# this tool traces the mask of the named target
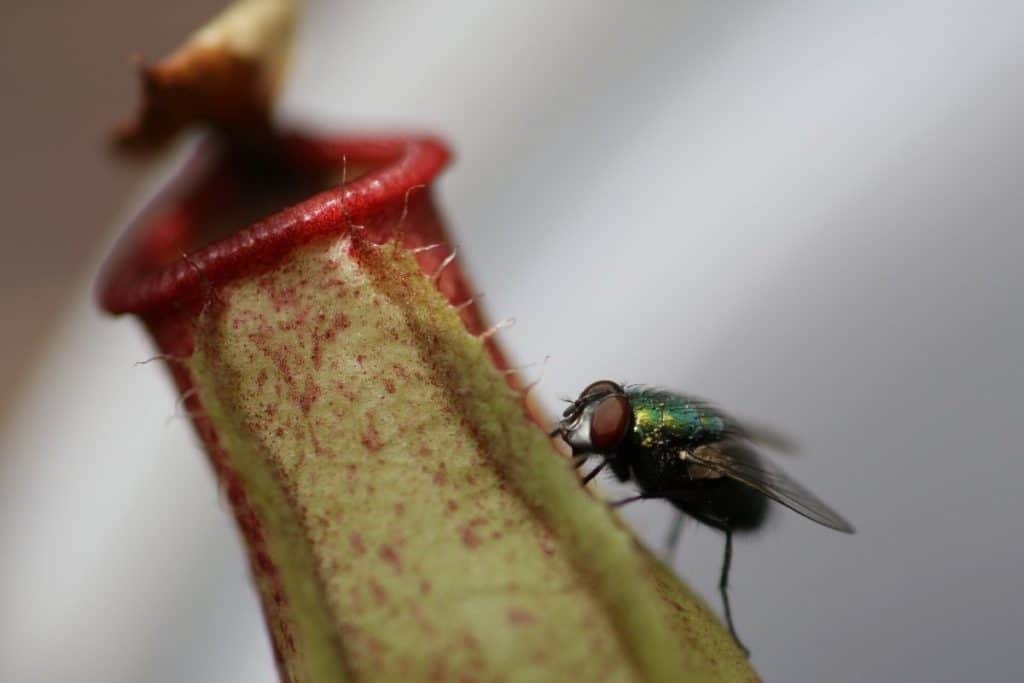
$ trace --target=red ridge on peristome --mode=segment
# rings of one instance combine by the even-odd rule
[[[340,171],[343,165],[376,167],[355,180],[327,190],[236,231],[232,235],[190,253],[189,246],[195,238],[197,217],[204,201],[230,179],[230,170],[222,167],[212,169],[201,186],[186,191],[185,197],[170,197],[177,189],[174,184],[141,214],[105,269],[99,289],[100,304],[109,312],[152,315],[173,304],[202,299],[203,289],[230,279],[251,268],[271,265],[294,247],[316,237],[334,233],[341,235],[355,225],[367,228],[364,237],[382,239],[392,229],[407,201],[410,215],[414,209],[434,213],[426,195],[409,190],[430,184],[449,161],[450,153],[443,143],[432,137],[342,137],[320,140],[290,135],[280,139],[282,163],[295,167],[296,173]],[[409,232],[412,245],[445,240],[438,220],[432,216]],[[183,174],[196,173],[194,167]],[[424,260],[434,260],[428,253]]]

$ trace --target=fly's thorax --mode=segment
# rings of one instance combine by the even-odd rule
[[[726,434],[726,421],[706,404],[675,393],[646,389],[638,389],[628,393],[633,412],[633,437],[635,442],[644,448],[656,450],[674,450],[688,448],[696,445],[718,441]]]
[[[664,442],[663,427],[663,414],[658,405],[645,401],[631,401],[633,413],[633,435],[636,444],[647,449],[655,449]]]

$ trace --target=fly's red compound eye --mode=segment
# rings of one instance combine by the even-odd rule
[[[616,383],[608,380],[601,380],[593,383],[586,387],[580,394],[580,398],[596,394],[623,394],[624,392],[622,387]]]
[[[594,407],[590,420],[590,441],[593,448],[597,451],[608,450],[612,449],[622,441],[629,426],[631,411],[629,400],[622,394],[614,394],[600,400]]]

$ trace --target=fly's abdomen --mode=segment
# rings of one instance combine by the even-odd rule
[[[769,500],[758,492],[737,481],[724,478],[701,480],[693,483],[684,494],[670,497],[670,502],[678,509],[707,525],[718,528],[728,527],[735,531],[742,532],[754,531],[760,527],[769,513]]]

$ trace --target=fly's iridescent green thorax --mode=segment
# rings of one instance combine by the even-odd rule
[[[691,400],[677,394],[653,389],[626,387],[625,394],[629,400],[633,417],[632,436],[633,446],[657,451],[719,441],[726,436],[726,422],[705,404]]]

